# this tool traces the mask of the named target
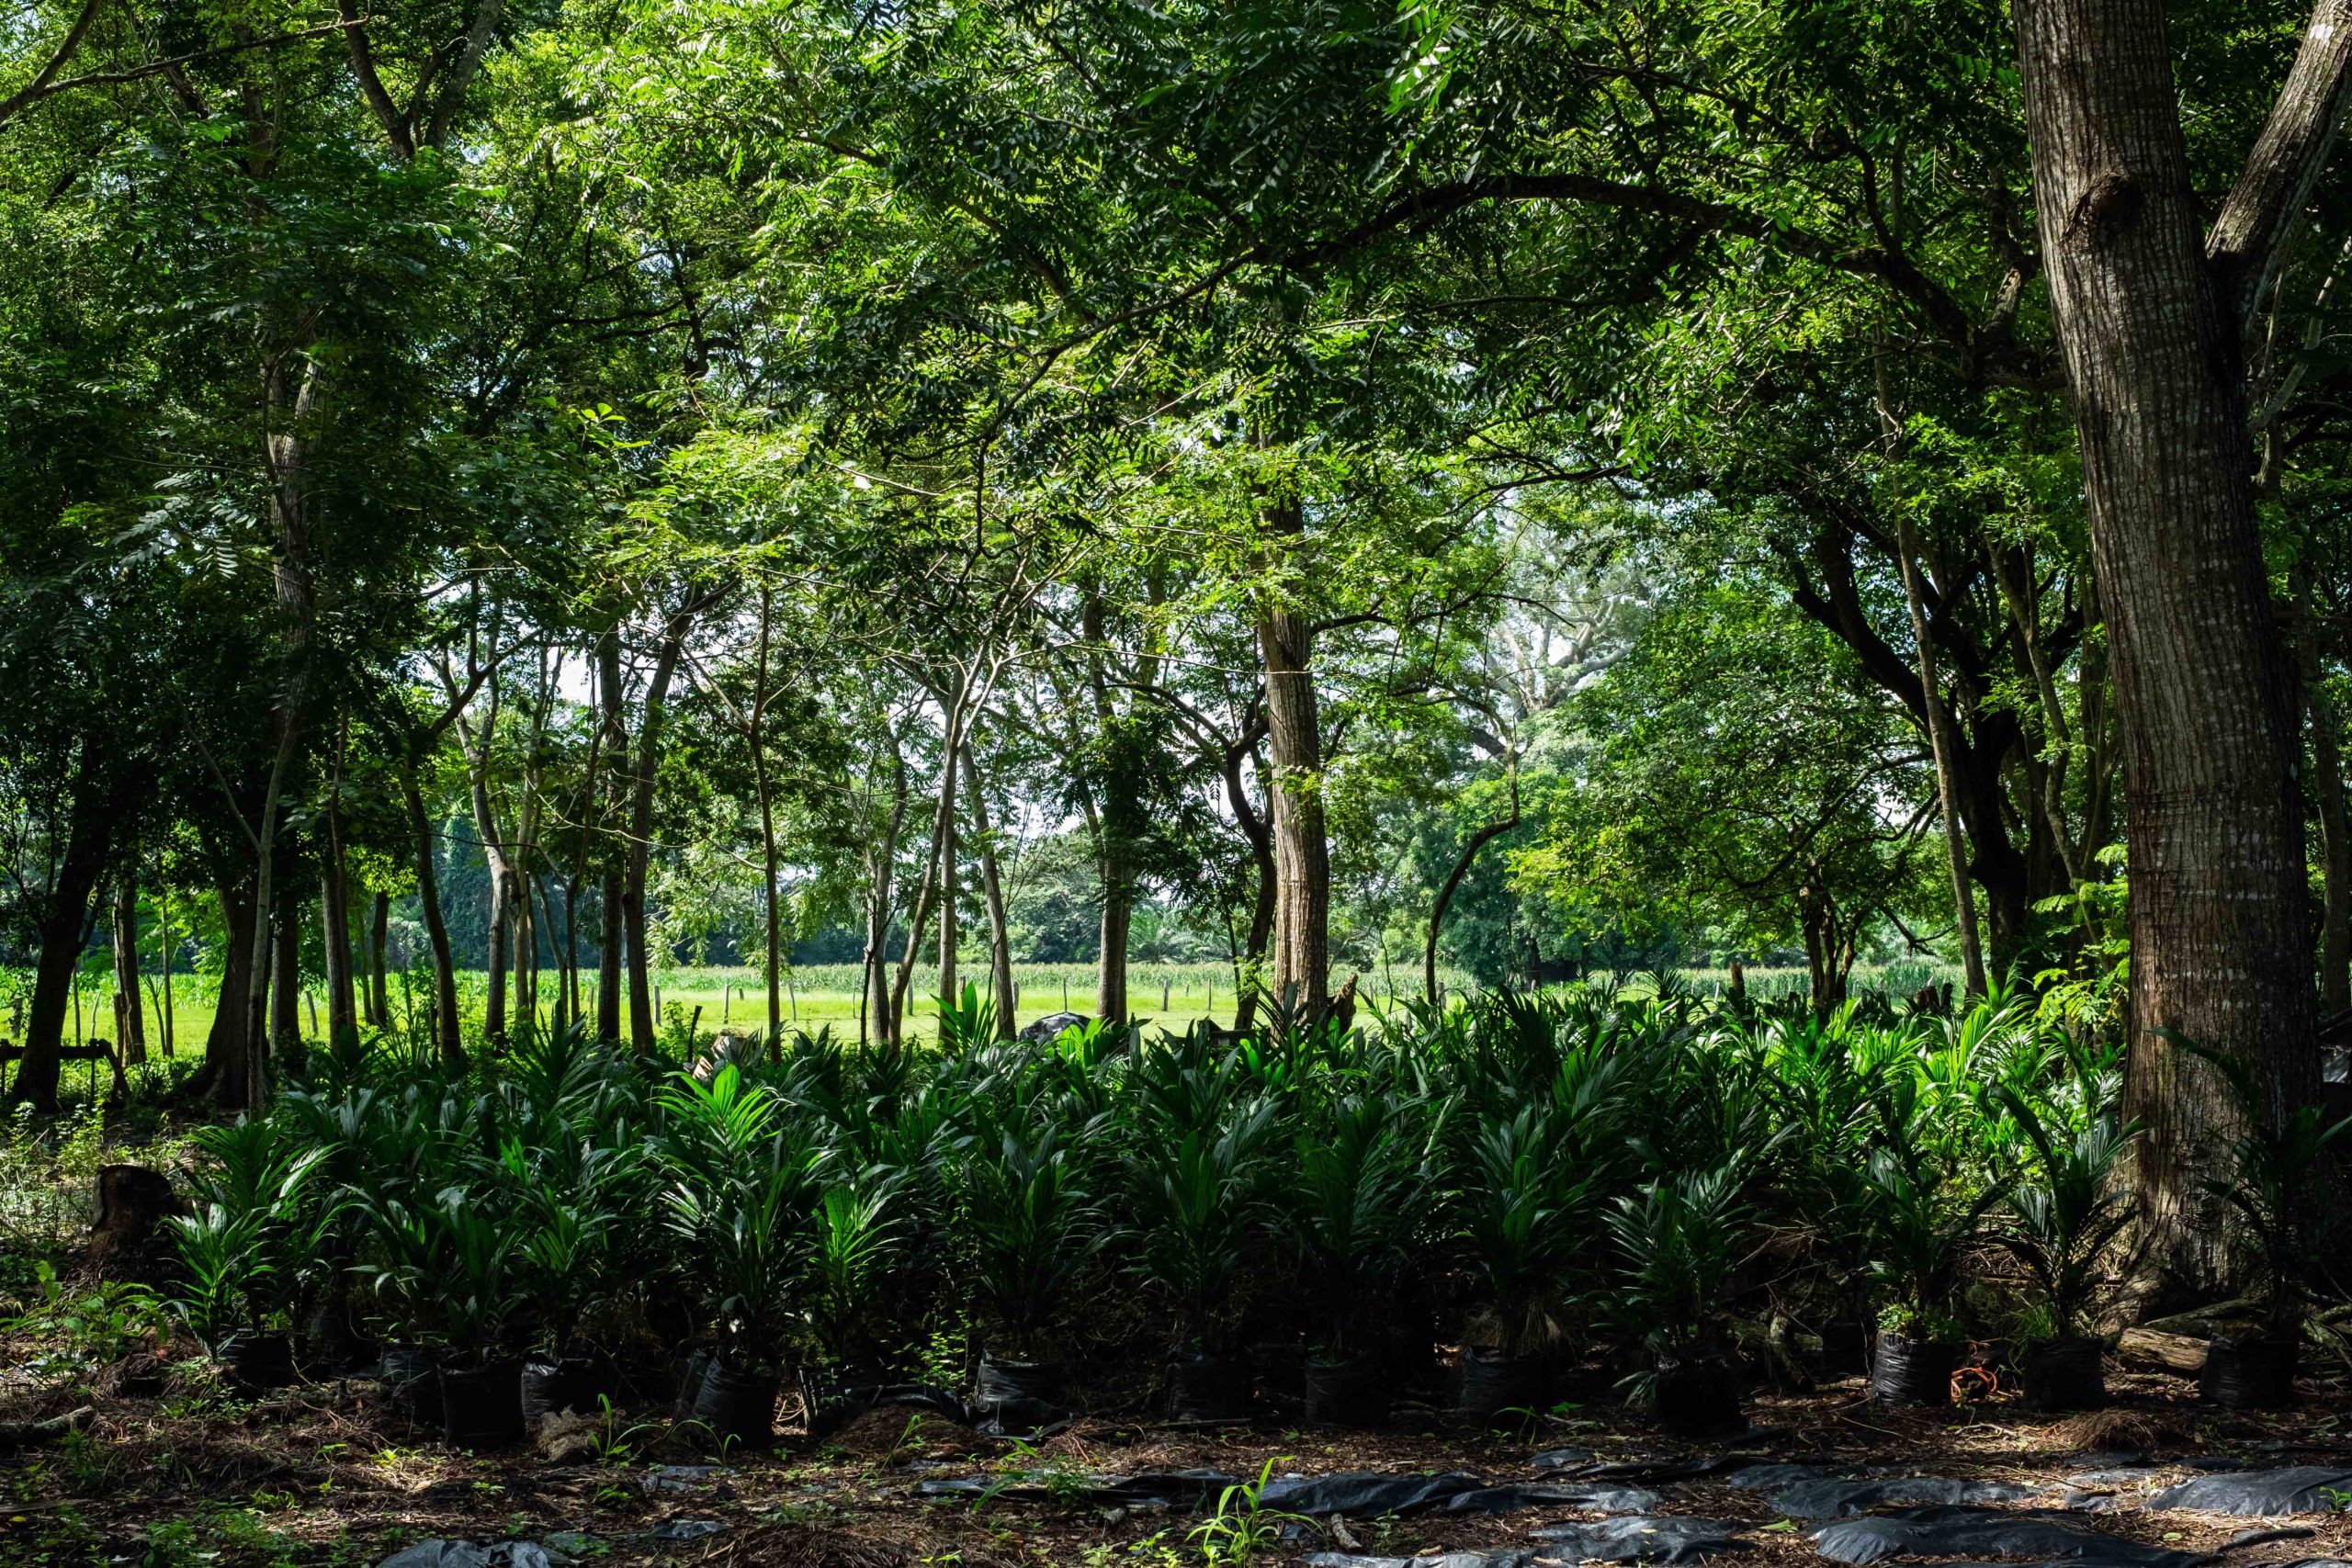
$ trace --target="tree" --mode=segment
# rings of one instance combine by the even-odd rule
[[[2213,1077],[2152,1032],[2168,1028],[2258,1070],[2269,1117],[2281,1118],[2316,1093],[2299,716],[2293,667],[2273,615],[2255,501],[2243,334],[2335,141],[2352,61],[2352,14],[2323,0],[2247,164],[2207,231],[2193,189],[2177,103],[2165,7],[2142,0],[2022,0],[2016,13],[2043,253],[2080,434],[2086,494],[2125,725],[2133,962],[2130,1009],[2135,1041],[2124,1112],[2148,1126],[2133,1168],[2160,1260],[2182,1286],[2209,1289],[2229,1277],[2233,1248],[2200,1183],[2220,1170],[2233,1127]]]

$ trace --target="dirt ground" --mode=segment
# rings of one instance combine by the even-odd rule
[[[1210,1428],[1091,1415],[1035,1446],[980,1436],[941,1416],[894,1407],[873,1410],[819,1444],[787,1431],[772,1450],[715,1460],[682,1446],[661,1420],[597,1416],[542,1432],[538,1446],[481,1455],[448,1450],[394,1415],[380,1386],[364,1379],[305,1384],[257,1401],[229,1397],[184,1345],[104,1367],[19,1339],[0,1349],[0,1424],[94,1410],[86,1429],[0,1456],[0,1562],[14,1564],[356,1564],[370,1568],[401,1548],[429,1539],[539,1541],[578,1561],[823,1568],[1202,1562],[1196,1517],[1156,1506],[1112,1507],[1082,1495],[1081,1476],[1203,1467],[1230,1474],[1472,1471],[1497,1483],[1537,1480],[1536,1454],[1574,1446],[1603,1463],[1728,1451],[1766,1459],[2012,1482],[2040,1489],[2121,1452],[2145,1456],[2181,1479],[2191,1457],[2230,1456],[2250,1464],[2352,1463],[2341,1387],[2307,1382],[2299,1408],[2273,1417],[2204,1411],[2188,1382],[2162,1375],[2114,1374],[2112,1412],[2064,1418],[2026,1413],[2007,1396],[1929,1415],[1872,1407],[1859,1379],[1797,1394],[1757,1394],[1747,1439],[1704,1450],[1667,1441],[1620,1405],[1571,1405],[1508,1431],[1464,1430],[1408,1411],[1396,1429],[1380,1433],[1308,1430],[1273,1421]],[[1283,1563],[1333,1549],[1389,1556],[1530,1544],[1530,1529],[1587,1516],[1548,1506],[1495,1516],[1293,1520],[1255,1561]],[[2069,1517],[2113,1534],[2192,1551],[2219,1551],[2252,1523],[2310,1532],[2229,1551],[2228,1568],[2352,1555],[2352,1517],[2337,1513],[2266,1520],[2138,1510],[2128,1489],[2114,1511]],[[1817,1562],[1811,1541],[1757,1491],[1696,1479],[1658,1484],[1662,1511],[1746,1522],[1753,1546],[1734,1563]],[[979,1476],[1008,1488],[997,1495],[923,1498],[921,1482]]]

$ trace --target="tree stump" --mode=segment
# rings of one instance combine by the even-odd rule
[[[162,1232],[164,1219],[188,1212],[163,1172],[133,1164],[100,1165],[96,1176],[97,1213],[89,1247],[89,1260],[102,1277],[157,1283],[169,1274],[175,1260],[170,1241]]]

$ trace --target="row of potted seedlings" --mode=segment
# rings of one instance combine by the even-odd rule
[[[294,1376],[293,1327],[311,1328],[316,1371],[379,1364],[416,1414],[467,1447],[513,1440],[529,1415],[612,1393],[610,1364],[584,1352],[580,1325],[627,1299],[641,1327],[653,1306],[692,1295],[699,1315],[665,1314],[669,1337],[706,1339],[682,1403],[721,1439],[769,1436],[787,1357],[818,1361],[809,1397],[879,1383],[910,1332],[908,1277],[930,1270],[924,1310],[981,1329],[977,1402],[1014,1427],[1069,1399],[1061,1328],[1089,1283],[1125,1274],[1148,1286],[1171,1327],[1165,1393],[1179,1417],[1232,1418],[1284,1373],[1243,1356],[1243,1329],[1272,1281],[1305,1330],[1295,1387],[1310,1421],[1377,1425],[1397,1387],[1399,1337],[1425,1359],[1434,1325],[1399,1325],[1404,1282],[1442,1269],[1476,1279],[1480,1331],[1458,1361],[1458,1408],[1472,1419],[1547,1404],[1563,1348],[1601,1336],[1644,1347],[1639,1386],[1660,1425],[1693,1435],[1737,1428],[1746,1383],[1729,1310],[1802,1238],[1831,1364],[1874,1317],[1871,1380],[1883,1400],[1944,1403],[1966,1346],[1952,1314],[1996,1252],[2031,1304],[2018,1369],[2028,1403],[2051,1409],[2103,1403],[2102,1348],[2088,1329],[2132,1215],[2116,1170],[2135,1134],[2112,1111],[2111,1062],[2079,1059],[2029,1088],[1915,1032],[1702,1033],[1688,1015],[1605,1007],[1549,1019],[1562,1043],[1538,1061],[1503,1056],[1455,1014],[1381,1043],[1171,1040],[1114,1055],[1092,1038],[1046,1050],[962,1043],[928,1063],[805,1042],[779,1066],[667,1076],[571,1035],[526,1043],[489,1089],[392,1068],[361,1052],[332,1059],[270,1117],[203,1131],[195,1212],[177,1221],[183,1318],[237,1383],[266,1388]],[[2312,1110],[2274,1126],[2249,1116],[2235,1181],[2217,1189],[2265,1246],[2272,1286],[2268,1332],[2213,1344],[2206,1393],[2221,1404],[2274,1404],[2290,1396],[2303,1233],[2296,1204],[2336,1134]],[[1713,1121],[1671,1149],[1661,1108],[1705,1091]]]

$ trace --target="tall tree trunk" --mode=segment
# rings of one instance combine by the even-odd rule
[[[114,769],[96,740],[85,737],[79,749],[66,845],[53,873],[40,929],[40,945],[23,1054],[10,1094],[11,1100],[48,1112],[56,1111],[62,1035],[82,954],[89,935],[92,901],[113,852],[115,826],[131,800],[134,787],[128,770]]]
[[[348,863],[341,833],[340,798],[348,725],[339,726],[334,776],[328,798],[321,865],[323,968],[328,1004],[328,1038],[337,1043],[358,1028],[358,1005],[353,973]]]
[[[1269,830],[1246,786],[1240,767],[1244,760],[1255,760],[1256,741],[1262,732],[1261,711],[1225,751],[1224,771],[1229,807],[1250,847],[1255,873],[1251,914],[1235,978],[1237,999],[1233,1030],[1243,1034],[1252,1030],[1262,978],[1262,966],[1273,928],[1277,876]]]
[[[356,990],[354,980],[346,875],[334,832],[331,824],[329,849],[321,869],[322,935],[327,1009],[328,1039],[333,1043],[356,1032],[359,1023]]]
[[[116,1043],[119,1066],[142,1065],[147,1059],[138,937],[137,880],[134,867],[127,863],[119,880],[113,908],[112,941],[115,977]]]
[[[251,1056],[244,1039],[247,1018],[243,1000],[249,989],[253,958],[253,930],[250,882],[240,880],[220,884],[218,897],[223,929],[223,952],[217,1002],[206,1043],[204,1063],[189,1088],[196,1093],[209,1091],[219,1105],[232,1109],[244,1107],[249,1099],[243,1077]]]
[[[983,785],[973,750],[968,744],[962,750],[965,777],[989,927],[990,974],[998,1039],[1010,1041],[1017,1036],[1017,994],[1014,984],[1007,910]]]
[[[575,1027],[581,1019],[580,953],[577,912],[578,892],[582,878],[575,874],[565,878],[565,902],[561,927],[564,959],[561,967],[561,978],[565,1022]]]
[[[1938,678],[1933,641],[1929,634],[1917,541],[1906,510],[1897,512],[1898,546],[1934,763],[1950,885],[1955,902],[1956,929],[1962,954],[1966,994],[1972,1000],[1985,994],[1986,977],[1973,892],[1969,874],[1959,804],[1959,785],[1952,761],[1956,745],[1950,712]]]
[[[373,895],[368,941],[368,1023],[378,1029],[389,1028],[391,1022],[388,982],[388,929],[390,899],[388,893],[378,892]]]
[[[1959,747],[1955,725],[1942,692],[1929,619],[1921,549],[1907,502],[1898,498],[1894,505],[1898,561],[1913,637],[1921,702],[1935,770],[1941,828],[1967,995],[1972,1001],[1985,993],[1985,967],[1964,842],[1956,759]],[[1887,459],[1900,458],[1904,426],[1895,406],[1883,336],[1872,344],[1875,398]]]
[[[970,689],[967,676],[951,694],[942,698],[943,732],[942,772],[934,798],[934,820],[923,880],[919,887],[904,948],[893,984],[890,1000],[892,1040],[904,1042],[905,1009],[914,966],[922,947],[933,908],[952,869],[945,862],[953,853],[954,801],[959,770],[956,753],[962,741],[964,705]],[[952,926],[952,911],[944,917]]]
[[[622,979],[625,942],[624,898],[628,850],[625,842],[614,845],[608,852],[600,885],[600,963],[596,1015],[598,1038],[610,1043],[620,1040]],[[626,694],[621,679],[619,634],[616,626],[598,638],[597,655],[603,716],[599,740],[611,773],[606,804],[607,820],[622,820],[628,796]]]
[[[437,1050],[444,1067],[455,1071],[465,1065],[453,955],[438,895],[435,835],[424,806],[418,776],[418,760],[412,754],[404,757],[400,776],[403,802],[413,843],[420,917],[426,931],[434,982],[433,1024]]]
[[[1100,815],[1098,872],[1101,900],[1098,956],[1097,1017],[1123,1022],[1131,1015],[1128,981],[1129,950],[1136,890],[1132,850],[1125,824],[1135,813],[1129,784],[1115,762],[1104,773],[1104,804]]]
[[[537,933],[531,884],[526,876],[517,876],[508,932],[512,964],[513,1017],[516,1030],[537,1027],[535,957]]]
[[[869,847],[865,911],[865,940],[863,956],[864,989],[861,1010],[861,1043],[870,1032],[877,1042],[887,1045],[897,1043],[888,984],[887,948],[896,855],[910,794],[903,756],[894,758],[896,764],[892,808],[879,843]]]
[[[2069,889],[2085,879],[2086,864],[2072,835],[2065,805],[2065,786],[2072,761],[2074,739],[2041,638],[2031,558],[2021,550],[2015,555],[1986,539],[1986,554],[2007,612],[2013,633],[2034,679],[2046,756],[2037,776],[2035,802],[2052,850],[2058,857]]]
[[[269,1102],[268,1051],[271,1036],[267,959],[278,899],[275,863],[281,809],[303,727],[315,615],[315,589],[311,569],[309,455],[311,425],[322,411],[325,383],[318,359],[301,353],[299,382],[292,374],[297,350],[287,344],[263,367],[263,399],[266,421],[263,448],[276,540],[272,578],[283,643],[285,681],[273,712],[275,755],[253,833],[257,871],[254,885],[254,960],[247,998],[245,1108],[258,1114]]]
[[[2153,1031],[2172,1029],[2252,1066],[2276,1118],[2317,1092],[2298,706],[2292,664],[2274,620],[2255,507],[2242,351],[2244,312],[2312,180],[2340,117],[2348,18],[2325,0],[2253,160],[2217,220],[2211,265],[2179,121],[2163,0],[2019,0],[2015,8],[2044,265],[2071,383],[2090,526],[2124,728],[2132,937],[2129,1065],[2124,1110],[2147,1126],[2133,1162],[2153,1269],[2180,1289],[2216,1292],[2233,1274],[2233,1226],[2205,1184],[2227,1180],[2235,1119],[2215,1074]]]
[[[772,784],[765,746],[765,723],[770,696],[770,669],[773,598],[772,585],[763,581],[760,592],[760,614],[756,679],[748,732],[761,826],[765,958],[764,964],[768,1040],[771,1053],[781,1052],[783,1012],[781,980],[783,964],[778,846],[775,824]]]
[[[499,828],[495,805],[490,795],[488,773],[497,714],[499,683],[494,676],[490,682],[491,708],[477,739],[467,746],[469,790],[474,827],[488,868],[489,907],[486,931],[484,1041],[493,1054],[504,1046],[507,1033],[507,980],[512,926],[514,919],[514,867]]]
[[[1276,882],[1272,989],[1313,1017],[1320,1018],[1329,1000],[1329,871],[1323,798],[1317,702],[1312,673],[1313,630],[1309,622],[1295,611],[1273,608],[1261,616],[1257,627],[1266,682],[1269,748],[1271,833]]]
[[[701,604],[695,600],[668,616],[645,697],[632,778],[626,881],[622,893],[625,932],[628,946],[628,962],[632,1043],[639,1053],[652,1050],[659,1028],[651,993],[647,933],[646,895],[650,848],[654,833],[654,799],[667,694],[680,663],[684,642]]]
[[[2320,830],[2324,896],[2319,963],[2320,1005],[2326,1013],[2340,1014],[2352,1008],[2352,821],[2348,823],[2338,715],[2323,681],[2320,621],[2313,612],[2308,562],[2299,557],[2293,574],[2296,618],[2296,647],[2310,731],[2315,813]]]
[[[170,888],[166,882],[159,886],[161,918],[158,932],[158,952],[160,984],[159,1028],[163,1055],[168,1059],[175,1055],[175,1028],[173,976],[175,944],[174,941]]]
[[[958,969],[959,926],[958,826],[954,802],[958,767],[956,755],[952,752],[945,759],[943,789],[944,808],[941,815],[938,867],[940,931],[937,953],[937,992],[943,1005],[952,1005],[959,999]]]
[[[1100,802],[1090,817],[1094,833],[1100,901],[1096,1015],[1108,1021],[1125,1021],[1131,1014],[1128,983],[1128,951],[1136,888],[1136,847],[1143,834],[1132,739],[1109,682],[1105,607],[1101,592],[1090,588],[1081,605],[1080,638],[1090,651],[1087,663],[1095,712]]]
[[[300,987],[300,945],[302,906],[291,897],[281,897],[272,927],[270,974],[270,1029],[272,1059],[288,1059],[300,1054],[302,1038],[299,1008]]]
[[[1491,840],[1518,827],[1521,818],[1515,774],[1513,778],[1511,809],[1508,817],[1482,825],[1464,844],[1433,901],[1426,931],[1423,959],[1425,1000],[1433,1008],[1438,1001],[1437,953],[1444,919],[1453,899],[1480,852]]]

